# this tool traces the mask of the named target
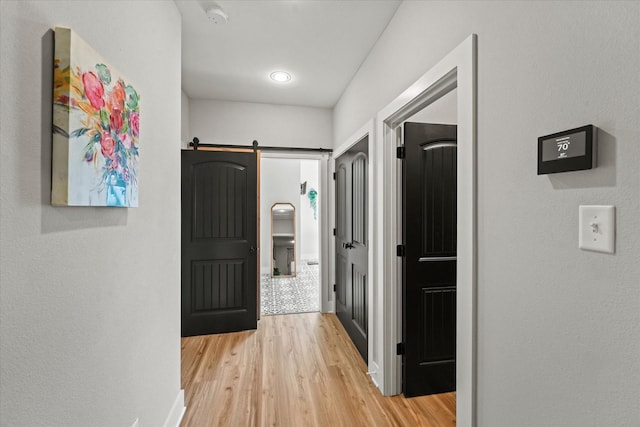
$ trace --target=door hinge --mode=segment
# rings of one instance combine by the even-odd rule
[[[397,256],[402,257],[404,257],[406,252],[406,250],[405,245],[397,245]]]
[[[399,355],[404,355],[405,353],[405,343],[403,342],[399,342],[401,343],[397,343],[396,354]]]
[[[336,172],[333,172],[333,180],[336,180]]]
[[[336,232],[336,228],[333,228],[333,236],[336,236],[337,230]]]
[[[337,290],[337,285],[335,284],[333,284],[333,291],[336,292]]]
[[[404,144],[403,146],[401,146],[397,147],[397,158],[400,159],[405,159],[406,157],[406,152]]]

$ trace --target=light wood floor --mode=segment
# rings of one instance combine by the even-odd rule
[[[240,427],[261,426],[298,427],[315,426],[426,426],[430,427],[455,426],[455,393],[407,399],[402,396],[383,397],[367,376],[365,363],[356,350],[336,316],[332,314],[307,313],[293,315],[263,316],[256,331],[182,338],[182,386],[185,390],[187,409],[180,427],[236,426]]]

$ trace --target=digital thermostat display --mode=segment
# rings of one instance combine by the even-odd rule
[[[556,133],[538,138],[538,174],[544,174],[589,169],[595,166],[595,134],[593,125],[588,125],[583,127]]]
[[[586,132],[580,132],[574,134],[548,139],[542,141],[543,156],[542,160],[545,161],[568,158],[585,155],[586,143]]]

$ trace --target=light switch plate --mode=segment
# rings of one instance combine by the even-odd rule
[[[615,253],[615,206],[581,205],[579,208],[579,249],[608,253]]]

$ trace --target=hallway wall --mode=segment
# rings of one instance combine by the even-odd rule
[[[225,101],[196,99],[189,99],[189,109],[190,131],[188,141],[197,136],[202,143],[245,145],[251,146],[253,140],[257,140],[261,146],[330,148],[332,139],[332,110],[327,108],[305,107]]]
[[[181,90],[181,143],[180,147],[187,147],[187,144],[192,141],[193,137],[190,136],[189,106],[189,99],[185,92]]]
[[[175,425],[184,401],[180,389],[180,174],[178,143],[180,139],[181,20],[173,1],[2,1],[0,7],[0,248],[0,426],[129,427],[139,418],[139,426]],[[50,203],[53,34],[51,29],[57,25],[70,27],[133,83],[140,94],[140,195],[138,208],[51,207]]]
[[[478,35],[478,371],[477,406],[479,427],[598,426],[607,425],[628,426],[640,424],[640,381],[640,288],[639,284],[640,224],[640,129],[640,2],[603,2],[405,1],[334,109],[334,147],[336,147],[473,32]],[[599,127],[598,169],[545,176],[536,176],[537,137],[591,123]],[[582,204],[613,204],[617,210],[616,255],[602,254],[578,250],[578,206]]]
[[[319,171],[320,161],[316,160],[301,160],[300,165],[300,183],[307,183],[306,190],[306,194],[299,196],[300,200],[300,209],[298,214],[300,218],[300,259],[305,260],[318,261],[320,253],[320,238],[319,233],[321,205],[324,195],[319,195]],[[314,211],[311,205],[310,192],[312,189],[316,191],[316,216],[314,219]]]
[[[271,274],[271,257],[273,256],[271,246],[271,209],[274,203],[291,203],[295,208],[295,232],[299,241],[301,233],[300,200],[299,190],[300,160],[296,159],[262,158],[260,172],[261,185],[260,204],[260,246],[261,274]],[[301,242],[297,241],[295,247],[297,265],[300,260],[301,250]]]

